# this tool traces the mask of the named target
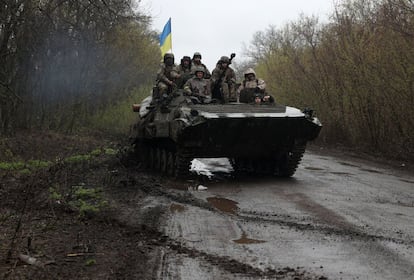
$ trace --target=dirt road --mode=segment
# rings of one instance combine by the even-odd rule
[[[32,135],[11,139],[0,150],[0,155],[12,154],[26,161],[25,169],[0,170],[0,278],[11,279],[268,279],[414,279],[414,172],[407,172],[408,166],[390,167],[355,158],[307,152],[294,177],[290,179],[251,177],[233,177],[227,159],[217,159],[194,161],[192,170],[203,175],[180,181],[133,166],[126,167],[114,152],[116,142],[104,142],[88,137],[79,138],[52,134]],[[43,160],[44,168],[37,161],[34,167],[28,164],[32,158]],[[199,190],[200,185],[207,189]]]
[[[167,187],[182,189],[177,192],[188,192],[188,199],[177,201],[162,201],[169,210],[159,228],[169,239],[173,240],[174,246],[161,250],[161,263],[157,279],[374,279],[414,279],[414,175],[371,164],[361,160],[341,159],[307,153],[293,179],[262,178],[227,178],[221,173],[218,178],[201,184],[209,189],[202,191],[197,190],[198,182],[164,182]],[[209,171],[230,169],[225,160],[205,160],[196,167]],[[160,201],[154,200],[150,204],[159,205]]]

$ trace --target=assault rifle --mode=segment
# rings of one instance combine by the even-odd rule
[[[226,73],[226,71],[223,71],[218,80],[214,83],[212,91],[212,97],[218,99],[223,100],[223,94],[221,89],[221,85],[223,81],[223,79]],[[231,53],[228,66],[229,65],[230,65],[232,60],[236,55],[235,53]]]

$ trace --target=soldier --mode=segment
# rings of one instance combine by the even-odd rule
[[[156,99],[161,97],[165,94],[171,93],[173,89],[176,85],[175,82],[180,76],[176,65],[174,62],[174,55],[171,53],[166,53],[164,56],[163,62],[160,67],[157,73],[157,80],[156,80],[158,92],[153,94]]]
[[[234,70],[229,66],[231,63],[230,58],[226,56],[222,56],[218,62],[215,69],[213,70],[211,78],[211,82],[212,88],[213,98],[221,99],[224,103],[231,101],[237,101],[236,92],[236,76]]]
[[[210,79],[211,75],[207,67],[201,61],[202,56],[201,55],[199,52],[195,52],[193,56],[192,63],[192,71],[194,75],[194,71],[195,67],[200,66],[201,66],[205,69],[205,73],[204,78],[206,79]]]
[[[191,58],[188,56],[183,56],[183,57],[180,64],[177,68],[180,75],[180,78],[178,82],[177,80],[177,84],[178,88],[182,88],[183,86],[186,82],[188,80],[192,77],[191,62]]]
[[[195,73],[194,77],[188,80],[184,86],[184,92],[186,95],[196,97],[200,103],[205,103],[209,101],[211,99],[211,95],[209,81],[208,79],[204,79],[205,73],[205,68],[201,66],[199,66],[194,68]]]
[[[256,78],[256,73],[252,68],[248,68],[244,73],[244,79],[237,91],[239,98],[240,102],[247,103],[255,102],[256,104],[264,102],[274,102],[273,97],[266,93],[266,85],[264,80]]]

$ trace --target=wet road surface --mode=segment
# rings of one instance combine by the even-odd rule
[[[294,177],[290,179],[253,177],[237,178],[226,177],[225,173],[231,170],[226,159],[212,159],[195,162],[197,171],[213,178],[202,183],[208,190],[197,191],[198,182],[171,182],[171,187],[191,194],[190,199],[181,201],[165,202],[170,204],[159,230],[186,250],[164,250],[161,255],[161,264],[158,274],[158,279],[414,279],[414,175],[363,161],[323,156],[307,152]],[[216,170],[220,172],[217,180],[213,175]]]

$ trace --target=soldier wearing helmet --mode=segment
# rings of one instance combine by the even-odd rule
[[[175,85],[175,81],[180,77],[176,64],[174,62],[174,55],[171,53],[166,53],[164,56],[163,61],[157,73],[157,77],[156,81],[158,90],[157,96],[154,98],[159,98],[165,94],[169,94],[173,89]]]
[[[180,78],[178,82],[177,80],[177,84],[178,88],[182,88],[186,81],[190,79],[193,75],[191,68],[191,58],[188,56],[183,56],[183,57],[180,64],[177,68],[180,75]]]
[[[274,101],[273,97],[272,97],[265,92],[266,86],[264,80],[257,78],[254,69],[248,68],[244,73],[244,79],[237,91],[239,98],[240,102],[247,103],[256,102],[254,103],[268,102],[272,102]]]
[[[211,82],[213,95],[213,98],[217,98],[222,100],[225,103],[233,101],[233,102],[237,101],[236,90],[236,76],[234,70],[229,66],[231,62],[230,58],[226,56],[222,56],[218,62],[215,69],[213,70],[211,78]]]
[[[201,61],[202,58],[201,53],[197,52],[195,52],[192,59],[192,71],[194,75],[194,73],[195,67],[200,66],[201,66],[205,69],[205,73],[204,77],[205,79],[209,79],[211,76],[211,75],[207,67]]]
[[[184,86],[184,93],[189,96],[197,97],[199,102],[203,103],[207,100],[209,100],[211,96],[210,89],[209,80],[204,78],[205,76],[205,68],[201,66],[196,66],[198,67],[194,67],[195,76],[188,80]]]

